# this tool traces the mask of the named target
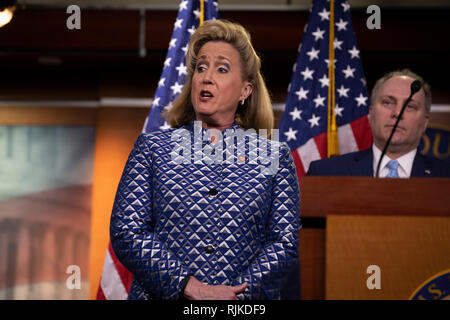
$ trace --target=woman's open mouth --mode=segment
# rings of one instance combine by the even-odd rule
[[[201,90],[200,93],[200,100],[203,101],[207,101],[211,100],[214,96],[210,91],[205,90]]]

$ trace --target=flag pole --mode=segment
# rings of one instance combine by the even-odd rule
[[[204,0],[200,0],[200,20],[199,24],[200,26],[203,25],[204,21]]]
[[[335,74],[334,65],[335,61],[334,56],[334,0],[330,0],[330,6],[329,29],[329,61],[328,76],[329,80],[328,93],[328,106],[327,129],[327,156],[329,157],[334,156],[339,154],[338,139],[336,119],[335,110]]]

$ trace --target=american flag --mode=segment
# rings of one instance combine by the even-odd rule
[[[171,104],[182,90],[187,74],[187,68],[185,58],[188,48],[188,44],[191,36],[195,31],[199,24],[201,12],[200,7],[200,0],[182,1],[180,4],[177,18],[174,24],[174,28],[162,72],[154,98],[152,102],[152,107],[144,125],[143,132],[150,132],[155,130],[169,128],[168,124],[161,115],[161,112],[166,109],[170,109]],[[214,19],[218,19],[218,5],[216,1],[209,0],[205,0],[204,7],[204,20]]]
[[[143,132],[149,132],[170,127],[160,113],[165,109],[170,108],[172,103],[182,90],[187,74],[187,70],[185,58],[187,52],[189,40],[191,36],[199,25],[202,12],[201,9],[201,0],[185,0],[180,3],[178,12],[168,50],[161,75],[155,95],[152,102],[152,106],[144,124]],[[109,244],[104,263],[103,270],[97,295],[97,300],[123,300],[127,298],[133,277],[131,273],[122,265],[113,252],[111,244]],[[218,19],[218,6],[216,1],[210,0],[204,0],[203,20]]]
[[[326,0],[316,0],[313,5],[296,61],[288,91],[285,110],[280,121],[280,140],[287,142],[289,146],[297,168],[298,177],[304,176],[308,170],[310,162],[327,157],[327,119],[328,93],[329,39],[330,3]],[[360,58],[360,52],[357,48],[355,35],[352,25],[349,5],[346,1],[335,0],[334,9],[334,15],[335,89],[335,98],[336,104],[334,109],[338,128],[339,153],[343,154],[368,148],[372,142],[372,135],[368,119],[369,101]]]

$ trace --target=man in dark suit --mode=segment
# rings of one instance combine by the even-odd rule
[[[414,177],[450,177],[450,165],[444,161],[422,155],[416,150],[427,127],[431,105],[431,90],[429,85],[418,75],[406,69],[388,73],[377,81],[372,91],[371,98],[371,105],[369,109],[369,120],[374,138],[374,142],[371,148],[362,151],[311,162],[307,175],[338,176],[374,176],[379,159],[402,107],[409,95],[411,83],[415,80],[422,81],[422,87],[412,98],[404,112],[380,166],[379,177],[405,178]]]

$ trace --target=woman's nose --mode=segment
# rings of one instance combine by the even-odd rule
[[[203,83],[206,84],[212,84],[213,82],[213,76],[212,71],[213,70],[209,69],[205,71],[204,70],[203,77]]]

